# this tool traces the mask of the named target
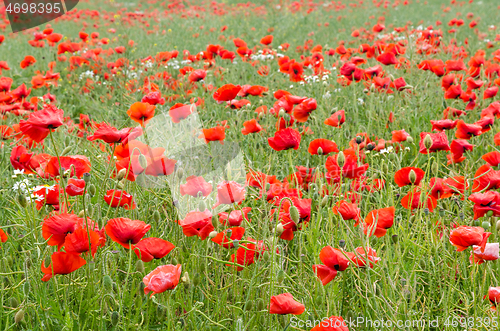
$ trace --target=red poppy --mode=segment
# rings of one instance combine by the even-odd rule
[[[138,243],[146,233],[150,230],[151,226],[139,220],[132,220],[128,218],[121,217],[108,220],[105,226],[105,231],[108,236],[115,242],[127,249],[131,249],[131,244],[134,245]]]
[[[253,171],[255,170],[251,170],[247,173],[246,177],[246,181],[248,186],[254,187],[262,189],[265,188],[267,183],[272,184],[281,183],[276,177],[276,176],[267,175],[261,172]]]
[[[387,230],[393,226],[395,213],[395,207],[386,207],[388,208],[377,209],[370,212],[367,216],[364,221],[364,233],[369,236],[374,235],[380,238],[386,234]]]
[[[206,197],[212,192],[212,185],[206,182],[204,178],[200,176],[190,176],[186,178],[186,184],[180,185],[180,193],[182,196],[189,195],[195,197],[201,196]]]
[[[272,35],[268,35],[266,36],[262,38],[261,37],[260,43],[264,45],[269,45],[271,44],[273,40],[273,36]]]
[[[244,207],[240,210],[234,210],[229,213],[225,212],[222,212],[218,214],[219,218],[219,222],[223,225],[236,226],[240,226],[245,218],[246,222],[250,222],[248,215],[252,208],[250,207]]]
[[[225,135],[225,131],[228,126],[226,126],[224,122],[223,125],[218,125],[215,127],[207,129],[202,129],[202,134],[198,137],[205,139],[205,140],[207,144],[212,141],[218,141],[221,143],[219,144],[224,144]]]
[[[65,251],[69,253],[83,253],[89,251],[89,238],[90,236],[91,251],[92,256],[94,256],[101,242],[101,237],[96,231],[88,229],[90,230],[88,232],[86,228],[77,228],[73,233],[69,233],[65,238],[64,245]]]
[[[240,184],[234,181],[223,181],[217,185],[217,202],[214,208],[221,204],[229,204],[238,203],[244,200],[246,192],[245,188]]]
[[[32,55],[28,55],[20,62],[20,66],[23,70],[24,69],[36,63],[36,61],[35,57],[31,56]]]
[[[198,211],[189,212],[184,219],[179,221],[179,224],[182,228],[183,232],[187,237],[196,236],[200,237],[201,240],[205,240],[208,236],[214,229],[212,222],[212,215],[208,209],[202,212]]]
[[[126,210],[133,210],[136,208],[136,204],[134,200],[133,196],[125,191],[119,190],[107,190],[106,194],[104,197],[105,202],[113,208],[122,207]]]
[[[79,196],[84,194],[85,188],[85,181],[82,179],[77,179],[71,178],[69,179],[68,180],[67,185],[65,190],[69,196]]]
[[[167,158],[165,155],[157,155],[164,152],[164,148],[157,148],[152,150],[152,154],[148,153],[148,155],[146,158],[148,164],[144,172],[148,175],[155,176],[154,177],[171,175],[175,171],[176,160]],[[151,154],[153,157],[151,160]]]
[[[121,143],[126,144],[130,140],[132,140],[142,135],[142,128],[126,128],[119,130],[111,126],[104,122],[102,122],[94,133],[93,135],[87,137],[88,141],[101,140],[109,144],[117,143]]]
[[[474,220],[484,216],[490,211],[492,211],[494,217],[500,216],[500,193],[496,191],[487,191],[483,193],[476,193],[472,194],[467,198],[475,204],[473,209],[474,213]]]
[[[472,192],[477,192],[481,191],[485,189],[494,189],[500,187],[500,171],[496,171],[489,166],[491,165],[485,164],[478,169],[474,175],[474,178]]]
[[[471,246],[477,245],[480,246],[480,251],[484,252],[487,240],[491,233],[485,232],[484,228],[480,227],[460,226],[450,233],[450,243],[456,247],[458,252],[462,251],[466,249]]]
[[[315,99],[311,98],[307,98],[294,108],[293,112],[293,116],[296,121],[302,123],[307,121],[311,112],[315,110],[317,107],[317,103]]]
[[[449,130],[455,128],[458,120],[453,121],[453,120],[448,119],[445,119],[436,121],[432,120],[430,121],[432,125],[432,131],[438,131],[440,132],[444,130]]]
[[[457,124],[457,128],[455,134],[456,137],[460,139],[464,139],[468,140],[474,136],[478,136],[482,134],[482,128],[480,125],[472,124],[468,124],[466,123],[462,120],[458,120]]]
[[[396,183],[399,187],[401,187],[409,185],[413,185],[418,186],[423,178],[425,174],[425,173],[422,169],[414,167],[406,167],[397,171],[394,176],[394,179]],[[410,173],[414,172],[412,173],[416,175],[415,176],[414,178],[410,178]]]
[[[343,153],[345,157],[345,161],[343,166],[341,168],[338,164],[338,154],[328,157],[325,163],[325,166],[328,171],[326,175],[327,181],[336,183],[340,181],[341,174],[345,178],[353,179],[358,178],[364,174],[367,170],[369,166],[368,164],[358,164],[358,158],[355,151],[351,149],[347,150],[344,150]]]
[[[164,257],[170,253],[175,247],[173,244],[165,240],[158,238],[150,237],[152,238],[145,238],[138,242],[133,248],[135,254],[144,262],[149,262],[154,259],[160,259]]]
[[[289,66],[288,74],[289,72],[290,80],[293,82],[298,82],[303,81],[303,71],[304,73],[303,65],[294,61]]]
[[[44,274],[42,281],[47,282],[55,275],[61,274],[62,275],[69,274],[86,264],[85,259],[81,258],[79,254],[66,252],[54,252],[51,257],[51,263],[47,268],[42,261],[41,270]]]
[[[500,287],[490,287],[488,291],[488,296],[489,300],[492,305],[491,309],[496,310],[496,307],[497,303],[500,303]]]
[[[48,161],[44,169],[45,173],[53,177],[60,176],[61,174],[59,166],[60,166],[66,171],[70,169],[69,176],[75,176],[81,179],[85,173],[89,173],[91,170],[91,165],[89,160],[86,156],[80,155],[74,155],[72,156],[60,156],[59,159],[56,157],[51,157]]]
[[[324,124],[334,127],[339,127],[339,129],[344,122],[345,124],[345,111],[343,110],[339,110],[334,113],[328,118],[324,121]]]
[[[214,94],[213,97],[215,100],[219,102],[230,101],[236,98],[242,87],[240,85],[226,84],[218,89]]]
[[[434,133],[422,132],[420,134],[420,141],[419,145],[420,149],[419,152],[423,154],[427,154],[428,152],[433,153],[431,152],[441,151],[439,150],[449,151],[450,149],[447,136],[445,132]],[[428,151],[426,147],[425,148],[424,140],[427,135],[429,135],[432,142],[431,146],[430,147]]]
[[[169,108],[169,115],[174,123],[178,123],[182,120],[185,119],[194,112],[196,112],[196,105],[194,104],[190,104],[186,105],[184,104],[178,103]]]
[[[244,127],[241,131],[243,135],[247,135],[251,133],[256,133],[262,131],[263,129],[259,124],[256,119],[254,119],[246,121],[243,123]]]
[[[367,247],[366,251],[364,247],[357,247],[354,252],[355,253],[348,253],[349,257],[353,262],[353,264],[359,267],[364,267],[368,265],[369,265],[370,268],[373,268],[375,264],[379,262],[381,258],[377,257],[376,251],[373,248],[369,247]]]
[[[269,309],[269,314],[278,314],[282,315],[289,314],[298,315],[302,314],[305,310],[305,306],[302,304],[294,300],[292,294],[288,293],[284,293],[279,295],[271,297]]]
[[[455,139],[451,142],[450,146],[450,150],[454,163],[459,163],[461,159],[465,159],[462,155],[467,151],[472,151],[474,147],[474,145],[470,144],[467,140],[461,139]]]
[[[196,82],[202,80],[206,77],[207,73],[205,70],[201,69],[195,69],[197,70],[193,70],[188,77],[188,80],[191,82]]]
[[[327,319],[323,319],[320,323],[311,329],[310,331],[349,331],[346,321],[344,321],[342,317],[334,316],[332,316]]]
[[[498,260],[499,258],[499,254],[500,248],[499,243],[487,243],[485,247],[484,252],[481,252],[481,247],[479,246],[474,245],[469,259],[470,259],[471,263],[482,264],[486,261],[491,261]]]
[[[64,245],[65,239],[68,234],[75,232],[78,228],[82,228],[85,224],[85,220],[73,214],[61,213],[44,219],[42,226],[42,235],[45,240],[47,240],[47,244],[51,246],[58,246],[58,250]],[[94,225],[91,220],[92,228]]]
[[[342,251],[338,249],[333,248],[330,246],[325,246],[320,252],[319,257],[323,265],[312,265],[313,270],[321,281],[323,285],[326,285],[336,277],[338,271],[342,271],[346,270],[350,263],[347,255]]]
[[[234,227],[225,230],[219,233],[213,238],[211,240],[221,246],[225,248],[234,248],[235,246],[233,241],[237,241],[241,240],[246,230],[242,227]]]
[[[38,143],[42,141],[47,137],[51,130],[55,129],[62,125],[63,125],[63,118],[64,112],[60,109],[51,104],[47,104],[40,110],[34,112],[30,114],[28,120],[20,120],[19,127],[22,132]]]
[[[174,289],[178,284],[180,279],[182,266],[179,264],[175,266],[173,265],[163,265],[156,268],[142,279],[145,286],[144,293],[147,294],[151,293],[150,298],[155,294],[162,293],[168,290]]]
[[[136,102],[131,105],[127,113],[132,120],[138,123],[143,127],[148,122],[154,117],[155,111],[156,106],[152,105],[148,103],[140,102]]]
[[[431,195],[427,194],[424,198],[419,187],[416,187],[401,199],[401,205],[406,209],[411,209],[428,208],[430,212],[433,212],[437,205],[437,200]],[[426,198],[426,201],[423,200]]]
[[[23,145],[18,145],[13,148],[11,152],[10,158],[11,164],[15,170],[24,170],[24,173],[28,174],[32,174],[33,173],[32,169],[30,165],[30,162],[33,156],[33,153],[29,153],[25,146],[21,146]]]
[[[490,165],[494,167],[499,165],[500,163],[500,152],[496,151],[492,151],[492,152],[487,153],[482,156],[482,159],[488,163]]]
[[[301,135],[297,130],[290,128],[286,128],[275,132],[274,137],[268,138],[268,142],[270,147],[277,151],[287,150],[291,148],[297,150],[299,147],[301,139]]]
[[[60,189],[57,184],[51,187],[45,186],[38,187],[33,191],[33,195],[37,197],[36,202],[36,207],[38,211],[45,205],[50,205],[54,207],[56,211],[59,210],[59,199]]]
[[[329,154],[333,152],[339,152],[337,145],[335,142],[327,139],[314,139],[309,145],[308,152],[312,155],[325,155]]]
[[[359,209],[357,204],[355,203],[348,202],[344,200],[340,200],[333,208],[333,213],[336,214],[340,214],[344,220],[355,220],[356,222],[355,227],[358,223],[358,221],[360,217],[360,209]]]

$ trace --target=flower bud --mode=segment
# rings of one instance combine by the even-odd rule
[[[280,269],[277,275],[277,282],[281,284],[284,281],[285,277],[285,272],[281,269]]]
[[[148,164],[146,156],[144,154],[140,154],[138,158],[139,165],[143,168],[147,168],[147,162]]]
[[[432,139],[430,135],[431,134],[427,134],[424,139],[423,141],[424,145],[424,146],[428,151],[432,147],[433,143]]]
[[[127,169],[124,168],[120,170],[117,175],[116,179],[117,181],[121,181],[125,176],[127,172]]]
[[[113,289],[113,282],[110,276],[109,275],[105,275],[103,278],[103,286],[105,290],[107,293],[111,293]]]
[[[482,227],[486,230],[490,228],[491,224],[490,226],[490,222],[486,221],[483,221],[481,225],[481,227]]]
[[[24,317],[25,314],[23,309],[20,309],[15,315],[14,319],[16,324],[18,324],[23,321]]]
[[[434,161],[431,166],[431,170],[434,175],[438,175],[439,167],[439,166],[438,162]]]
[[[115,326],[119,323],[119,313],[117,311],[113,311],[111,315],[111,323],[114,327]]]
[[[491,210],[489,210],[486,214],[487,217],[492,217],[493,215],[493,211]]]
[[[297,208],[293,205],[292,205],[289,210],[290,218],[296,223],[298,223],[300,220],[300,214]]]
[[[201,275],[199,273],[195,273],[193,279],[193,284],[195,287],[199,285],[201,281]]]
[[[137,260],[136,265],[136,271],[140,273],[144,273],[145,271],[144,264],[142,260]]]
[[[276,227],[276,228],[275,232],[277,236],[282,236],[280,235],[284,232],[284,228],[282,224],[280,222]]]
[[[18,302],[17,298],[13,297],[11,297],[9,301],[9,303],[10,307],[15,309],[16,308],[19,306],[19,302]]]
[[[27,205],[27,200],[24,194],[23,193],[19,193],[17,197],[17,199],[19,203],[21,206],[21,207],[25,208]]]
[[[393,243],[396,244],[397,244],[398,240],[398,235],[393,235],[392,238]]]
[[[248,301],[247,301],[244,307],[244,310],[249,311],[251,311],[253,307],[253,302],[254,301],[250,300]]]
[[[279,117],[283,117],[285,114],[286,113],[284,109],[282,107],[279,111]]]
[[[87,172],[83,174],[83,178],[86,185],[88,185],[91,179],[91,174]]]
[[[406,141],[411,144],[412,144],[414,140],[413,139],[410,135],[409,137],[407,137]]]
[[[90,184],[88,188],[88,192],[91,197],[95,196],[96,192],[96,188],[95,185],[91,184]]]
[[[345,163],[345,156],[343,152],[344,151],[340,151],[337,156],[337,163],[340,168],[344,168],[343,167]]]
[[[25,296],[27,296],[29,294],[30,290],[30,283],[31,282],[27,281],[23,284],[23,291]]]
[[[64,148],[60,155],[61,156],[63,156],[70,152],[73,147],[74,146],[72,146],[68,146]]]
[[[213,231],[209,233],[209,238],[212,239],[217,236],[218,232],[217,234],[217,231]]]
[[[329,200],[329,196],[327,195],[326,195],[322,198],[321,205],[323,207],[324,207],[328,204]]]
[[[408,178],[411,184],[415,184],[416,180],[417,180],[417,176],[414,170],[412,168],[409,173]]]
[[[207,209],[206,204],[204,200],[200,200],[199,204],[198,205],[198,210],[202,212],[206,210]]]
[[[155,222],[159,222],[161,218],[161,216],[158,210],[155,210],[153,214],[153,219]]]
[[[318,147],[317,152],[318,155],[323,155],[323,149],[320,147]]]

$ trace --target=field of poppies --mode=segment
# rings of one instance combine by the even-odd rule
[[[500,95],[500,4],[495,1],[418,0],[264,1],[147,1],[87,0],[53,22],[12,34],[4,5],[0,10],[0,275],[0,330],[19,330],[498,330],[500,321],[496,306],[500,301],[499,239],[500,227]]]

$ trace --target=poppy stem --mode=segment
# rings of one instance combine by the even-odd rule
[[[57,158],[59,167],[59,175],[63,190],[62,194],[66,203],[66,208],[69,208],[69,204],[67,199],[67,195],[65,194],[64,187],[64,179],[63,181],[64,173],[65,172],[61,173],[61,172],[63,168],[62,167],[61,160],[54,141],[53,135],[51,130],[49,130],[49,135],[52,145],[53,148]],[[59,187],[59,191],[58,193],[60,196],[61,192],[60,192],[61,187]],[[62,208],[61,209],[60,202],[59,203],[59,207],[60,213]]]

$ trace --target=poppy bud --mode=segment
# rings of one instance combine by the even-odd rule
[[[96,192],[96,187],[92,184],[90,184],[88,188],[88,192],[91,197],[95,196]]]
[[[136,182],[138,185],[143,187],[146,186],[146,180],[145,175],[146,174],[142,173],[136,177]],[[123,190],[123,187],[122,188]]]
[[[23,285],[23,291],[25,296],[27,296],[29,293],[30,289],[30,285],[29,281],[26,281]]]
[[[138,158],[139,165],[143,168],[147,168],[147,159],[145,155],[141,153]]]
[[[244,307],[244,310],[249,311],[251,311],[253,307],[253,301],[249,300],[250,301],[247,301]]]
[[[398,240],[398,235],[393,235],[392,238],[393,243],[396,244],[397,244]]]
[[[500,231],[500,221],[499,219],[496,223],[496,230],[499,231]]]
[[[486,214],[487,217],[492,217],[493,215],[493,211],[491,210],[489,210]]]
[[[107,293],[111,293],[113,288],[113,282],[109,275],[105,275],[103,278],[103,284],[104,288]]]
[[[439,167],[438,162],[433,162],[432,167],[431,165],[431,170],[434,175],[437,175],[439,170]]]
[[[200,200],[198,207],[198,210],[202,212],[206,210],[207,209],[206,204],[204,200]]]
[[[161,216],[158,210],[155,210],[153,214],[153,218],[155,222],[159,222],[161,218]]]
[[[407,137],[406,141],[411,144],[412,144],[414,140],[413,139],[410,135],[409,137]]]
[[[279,117],[283,117],[285,115],[285,111],[282,107],[279,111]]]
[[[121,181],[125,176],[127,172],[127,169],[124,168],[122,169],[118,172],[117,177],[116,176],[117,181]]]
[[[119,313],[117,311],[113,311],[111,315],[111,322],[113,326],[116,326],[118,324],[119,320]]]
[[[16,308],[19,306],[19,302],[18,302],[17,298],[13,297],[11,297],[9,301],[10,301],[9,303],[10,307],[15,309]]]
[[[416,182],[417,178],[417,176],[414,170],[412,168],[409,173],[408,178],[411,184],[414,184]]]
[[[118,287],[116,283],[114,281],[112,284],[112,289],[114,292],[118,292]],[[119,273],[119,275],[122,275],[122,273]]]
[[[193,279],[193,284],[195,287],[199,285],[201,281],[201,277],[199,273],[195,273]]]
[[[68,146],[71,142],[71,138],[68,134],[65,138],[65,145]]]
[[[105,315],[107,314],[108,310],[108,305],[106,301],[104,301],[102,309],[102,314]]]
[[[296,223],[298,223],[300,219],[300,215],[298,209],[293,205],[292,205],[289,210],[290,218]]]
[[[339,246],[340,248],[344,248],[346,243],[345,240],[339,240]]]
[[[328,204],[329,200],[329,196],[327,195],[324,197],[323,198],[321,202],[321,206],[324,207]]]
[[[23,321],[24,317],[25,314],[23,309],[20,309],[15,315],[14,319],[16,324],[18,324]]]
[[[136,263],[136,271],[142,273],[146,272],[145,271],[144,266],[144,264],[142,260],[138,260]]]
[[[122,181],[117,182],[116,186],[120,189],[123,189],[125,184],[124,185],[124,180],[120,180]]]
[[[266,262],[269,261],[270,257],[270,253],[266,250],[263,255],[263,259],[265,263]]]
[[[87,172],[83,174],[83,177],[85,184],[89,184],[89,183],[91,179],[91,174]]]
[[[431,134],[427,134],[424,139],[423,144],[424,142],[424,146],[428,151],[432,147],[433,143],[432,139],[430,135]]]
[[[218,233],[216,232],[218,231],[213,231],[209,233],[209,238],[212,239],[216,237]]]
[[[338,154],[337,159],[337,163],[341,169],[342,167],[343,169],[343,167],[345,163],[345,156],[343,152],[344,151],[340,151]]]
[[[17,197],[17,199],[19,203],[21,206],[21,207],[25,208],[27,205],[27,200],[24,194],[23,193],[19,193]]]
[[[477,219],[473,221],[474,226],[478,226],[482,223],[478,220],[480,219]]]
[[[278,272],[277,277],[277,282],[281,284],[284,281],[285,277],[285,273],[281,268]]]
[[[78,214],[78,218],[79,217],[81,218],[85,216],[85,210],[81,210]]]
[[[440,209],[439,212],[439,216],[443,217],[445,214],[445,210],[444,209]]]
[[[186,284],[189,285],[191,283],[188,272],[185,272],[183,276],[182,278],[181,276],[181,281]]]
[[[176,174],[179,179],[181,179],[183,176],[184,172],[182,168],[178,168],[176,171]]]
[[[206,267],[207,266],[203,263],[201,263],[200,265],[199,263],[199,268],[201,273],[203,273],[205,271]]]
[[[320,147],[318,147],[317,152],[318,155],[323,155],[323,149]]]
[[[276,227],[275,233],[277,233],[275,234],[279,236],[284,232],[284,228],[282,224],[280,222]]]
[[[256,307],[257,311],[260,311],[264,309],[264,300],[262,298],[258,298],[256,301]]]
[[[101,205],[98,203],[94,205],[94,210],[93,217],[96,219],[100,219],[102,217],[101,212]]]
[[[172,259],[172,264],[175,265],[179,264],[177,259],[175,258]]]
[[[489,229],[490,225],[491,224],[487,221],[483,221],[481,225],[485,230]]]
[[[63,156],[67,154],[71,150],[73,146],[68,146],[64,148],[60,155],[61,156]]]
[[[235,239],[234,238],[233,243],[234,248],[238,248],[239,246],[239,240],[237,239]]]

